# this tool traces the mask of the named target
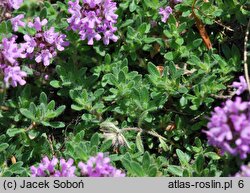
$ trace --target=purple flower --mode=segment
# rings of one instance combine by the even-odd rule
[[[44,37],[46,41],[50,44],[53,44],[54,43],[56,38],[57,38],[59,33],[55,33],[54,28],[55,27],[51,27],[50,29],[44,32]]]
[[[24,35],[24,40],[27,42],[22,44],[22,45],[25,50],[26,48],[26,52],[29,54],[33,53],[34,50],[37,45],[37,44],[34,38],[27,35]]]
[[[214,110],[207,126],[209,130],[205,132],[208,138],[208,143],[221,149],[223,153],[227,152],[233,155],[240,155],[240,159],[245,159],[250,152],[250,102],[243,102],[240,97],[237,97],[235,101],[227,100],[223,106],[224,107],[216,107]]]
[[[115,12],[117,10],[116,3],[112,2],[112,0],[83,0],[81,4],[80,4],[79,0],[74,1],[69,1],[68,5],[69,5],[68,11],[72,16],[66,20],[70,23],[69,29],[71,29],[78,32],[82,40],[87,40],[89,45],[94,45],[94,40],[98,41],[103,39],[104,44],[109,44],[110,40],[117,41],[118,37],[114,35],[117,29],[114,26],[117,20],[118,16]]]
[[[241,171],[240,171],[234,175],[236,176],[234,177],[250,177],[250,165],[242,165],[241,167]]]
[[[113,23],[116,23],[116,21],[118,17],[118,15],[116,14],[114,14],[117,9],[116,4],[115,2],[110,2],[112,1],[109,0],[105,1],[104,6],[105,7],[104,12],[105,18],[108,22],[109,21]]]
[[[2,54],[6,61],[13,65],[16,64],[17,64],[17,59],[20,58],[25,58],[26,55],[25,54],[23,49],[15,42],[17,37],[15,36],[14,36],[9,39],[5,38],[2,40],[2,44],[0,44],[0,50]],[[2,51],[1,49],[2,46]]]
[[[18,27],[24,27],[27,25],[22,21],[20,20],[24,18],[24,14],[19,14],[21,15],[18,15],[15,17],[11,19],[10,19],[12,26],[12,27],[15,32],[18,31]]]
[[[45,177],[54,176],[54,175],[56,171],[56,167],[58,163],[58,159],[54,157],[52,160],[48,160],[50,159],[46,156],[47,157],[44,157],[38,167],[32,166],[30,168],[32,177]]]
[[[246,89],[247,91],[248,85],[247,87],[247,83],[244,77],[245,76],[241,76],[239,77],[240,81],[241,82],[233,82],[232,86],[237,89],[236,92],[237,96],[238,95],[242,94]]]
[[[166,22],[169,17],[171,13],[172,15],[172,8],[169,6],[165,7],[167,8],[160,8],[159,10],[159,14],[162,15],[161,21],[165,23],[166,23]]]
[[[26,82],[23,78],[27,76],[26,72],[22,71],[21,70],[19,66],[13,66],[15,67],[9,66],[4,69],[4,81],[7,86],[10,84],[11,86],[16,87],[17,87],[18,84],[23,85],[27,84],[26,83]]]
[[[50,60],[54,57],[53,56],[49,50],[47,49],[45,50],[41,50],[40,54],[39,52],[35,59],[36,62],[38,63],[43,62],[44,66],[48,66],[50,64]]]
[[[85,18],[84,17],[81,21],[82,24],[88,28],[93,29],[101,23],[101,21],[97,16],[95,11],[90,11],[86,13]]]
[[[47,30],[41,28],[47,24],[47,20],[45,19],[41,20],[38,16],[36,19],[35,17],[34,24],[30,22],[28,26],[30,27],[34,27],[37,32],[34,36],[31,37],[27,35],[24,36],[25,43],[22,43],[22,48],[24,48],[25,49],[27,54],[31,59],[34,58],[37,63],[39,63],[43,62],[44,66],[48,66],[51,62],[53,58],[57,55],[57,51],[61,51],[64,50],[64,47],[68,46],[69,42],[65,41],[66,35],[55,32],[55,28],[53,27]]]
[[[12,11],[12,9],[19,9],[20,7],[23,2],[23,0],[1,0],[0,2],[0,6],[5,7],[8,11]]]
[[[44,77],[45,80],[48,80],[49,79],[49,75],[47,74],[45,74]]]
[[[60,162],[58,165],[58,160],[55,156],[51,161],[47,156],[43,158],[41,162],[37,167],[33,166],[30,167],[32,177],[37,177],[75,177],[76,175],[76,166],[73,165],[75,160],[71,159],[67,161],[61,157]],[[123,177],[126,175],[120,171],[122,170],[118,170],[110,164],[110,160],[108,157],[104,157],[103,153],[98,153],[97,157],[92,157],[88,160],[86,164],[82,162],[79,162],[78,167],[81,171],[81,176],[92,177]]]
[[[89,5],[91,9],[92,8],[93,8],[97,5],[103,1],[101,0],[83,0],[83,3],[85,3]]]
[[[22,72],[19,66],[18,59],[27,57],[25,56],[27,55],[23,52],[25,51],[21,46],[16,43],[16,36],[14,36],[9,39],[5,38],[4,38],[0,44],[0,69],[2,72],[4,76],[4,81],[7,88],[10,85],[14,87],[16,87],[18,84],[23,85],[27,83],[24,79],[27,75],[23,70]]]
[[[78,166],[81,170],[81,174],[82,176],[95,177],[123,177],[126,175],[120,171],[122,170],[118,170],[110,164],[110,160],[108,157],[104,157],[103,153],[97,153],[99,154],[96,157],[92,157],[88,160],[86,164],[82,162],[79,162]]]
[[[111,40],[115,42],[118,40],[118,37],[114,35],[114,33],[110,30],[106,31],[104,33],[103,41],[105,45],[108,45],[110,41]]]
[[[81,35],[80,38],[82,40],[88,39],[88,45],[93,45],[94,43],[94,39],[98,40],[97,41],[101,39],[100,33],[99,35],[96,31],[95,31],[92,29],[88,29],[85,31],[80,31],[79,34]]]
[[[184,0],[174,0],[174,3],[177,4],[182,2]]]
[[[64,49],[64,47],[69,46],[69,42],[68,41],[64,41],[64,40],[66,37],[66,35],[62,34],[61,34],[57,36],[55,40],[55,44],[56,48],[60,51],[63,51]]]
[[[19,9],[21,5],[23,2],[23,0],[6,0],[8,1],[8,5],[13,8],[15,9]]]
[[[60,162],[60,172],[59,170],[55,172],[54,178],[55,177],[75,177],[75,172],[76,168],[77,167],[73,166],[74,161],[73,159],[69,159],[66,163],[65,159],[61,159]]]
[[[73,159],[69,159],[67,162],[65,159],[60,159],[60,163],[58,165],[58,160],[55,156],[51,161],[47,156],[45,157],[44,157],[38,167],[32,166],[30,168],[32,177],[74,177],[76,168],[73,164],[74,163]]]
[[[37,17],[34,19],[34,23],[30,22],[29,21],[28,26],[31,28],[35,28],[37,32],[41,31],[43,26],[45,26],[47,23],[48,22],[47,19],[43,19],[42,22],[39,17]]]

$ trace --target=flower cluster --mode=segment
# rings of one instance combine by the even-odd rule
[[[38,167],[32,166],[31,167],[31,173],[32,177],[73,177],[75,176],[74,172],[75,174],[76,167],[74,166],[72,166],[74,161],[72,160],[74,159],[69,159],[66,163],[65,159],[61,159],[60,162],[59,166],[58,163],[58,159],[54,157],[52,160],[48,160],[50,159],[48,157],[44,157]]]
[[[23,0],[1,0],[0,2],[0,6],[5,8],[9,10],[14,9],[19,9],[21,5],[23,2]]]
[[[54,157],[51,161],[48,157],[44,157],[38,167],[32,166],[30,168],[32,177],[72,177],[76,176],[76,166],[73,165],[74,162],[73,159],[69,159],[66,163],[66,159],[60,159],[60,163],[57,162],[59,162],[57,158]],[[81,171],[81,176],[92,177],[123,177],[126,175],[120,171],[122,170],[118,170],[110,164],[110,160],[108,157],[104,157],[103,153],[98,153],[97,157],[92,157],[88,160],[86,164],[82,162],[79,162],[78,166]]]
[[[18,84],[23,85],[27,82],[23,79],[28,75],[19,67],[18,59],[23,58],[28,58],[32,59],[34,58],[37,63],[43,63],[45,67],[51,63],[52,59],[56,56],[58,51],[63,51],[65,46],[69,46],[69,43],[65,41],[66,35],[54,31],[56,30],[52,27],[48,30],[43,30],[43,26],[47,25],[47,20],[45,19],[42,20],[38,17],[34,19],[34,23],[28,23],[28,27],[33,28],[36,30],[35,36],[25,35],[24,36],[25,43],[17,44],[16,41],[17,37],[15,36],[11,37],[10,39],[4,38],[0,44],[0,70],[4,77],[4,81],[7,87],[10,85],[16,87]],[[17,31],[19,26],[25,27],[27,25],[20,19],[23,19],[25,15],[21,14],[11,19],[12,26],[14,31]]]
[[[236,92],[237,96],[238,95],[242,94],[246,89],[247,91],[247,86],[248,88],[247,83],[244,77],[245,76],[240,76],[240,78],[239,76],[240,82],[233,82],[232,86],[237,89]]]
[[[43,26],[44,26],[48,23],[47,19],[42,20],[38,17],[34,19],[34,23],[30,22],[28,23],[28,27],[33,28],[36,30],[36,34],[34,36],[24,35],[25,44],[23,42],[22,47],[26,50],[27,56],[28,57],[32,59],[33,57],[37,63],[41,63],[41,62],[45,65],[43,66],[48,66],[51,62],[53,58],[57,55],[57,51],[63,51],[65,46],[69,46],[69,42],[63,41],[66,37],[66,35],[55,32],[55,31],[54,27],[52,27],[48,30],[43,31]]]
[[[221,148],[222,152],[227,152],[233,155],[240,155],[241,159],[245,159],[250,151],[250,102],[243,102],[240,97],[237,97],[235,101],[227,100],[222,108],[220,107],[216,107],[213,112],[209,122],[207,126],[209,130],[204,132],[207,134],[209,144]]]
[[[95,157],[92,157],[88,160],[86,164],[81,162],[78,165],[78,166],[81,170],[81,172],[82,176],[95,177],[123,177],[126,175],[120,171],[122,170],[118,170],[110,164],[110,160],[108,157],[104,157],[103,153],[97,153],[99,154]]]
[[[94,40],[98,41],[102,39],[104,44],[107,45],[109,44],[111,40],[115,42],[118,40],[118,36],[114,35],[117,29],[114,25],[116,23],[118,16],[115,12],[117,10],[116,3],[111,0],[82,0],[82,3],[80,4],[79,0],[73,1],[69,1],[69,7],[68,11],[72,16],[67,20],[70,25],[68,28],[78,32],[81,40],[88,40],[88,45],[94,45]]]
[[[165,23],[166,23],[170,15],[170,13],[171,15],[173,11],[171,7],[170,6],[166,6],[168,7],[162,8],[159,9],[159,13],[161,16],[161,21]]]
[[[24,14],[19,14],[21,15],[18,15],[15,17],[11,19],[10,19],[12,26],[12,28],[14,32],[18,31],[18,28],[21,27],[25,27],[26,25],[26,23],[21,20],[24,18]]]
[[[21,70],[18,61],[18,59],[27,57],[24,51],[24,50],[21,46],[16,43],[16,36],[14,36],[9,39],[5,38],[4,38],[0,44],[0,71],[3,75],[4,77],[4,81],[7,87],[10,85],[14,87],[16,87],[18,84],[23,85],[27,82],[23,79],[28,75],[23,71]]]
[[[242,165],[241,167],[241,171],[240,171],[234,175],[236,176],[234,177],[250,177],[250,165]]]

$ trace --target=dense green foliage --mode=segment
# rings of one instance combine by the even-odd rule
[[[230,97],[234,90],[230,85],[243,73],[243,46],[246,26],[250,15],[248,0],[211,0],[207,2],[199,0],[195,3],[195,13],[206,26],[206,30],[213,45],[212,49],[208,50],[203,42],[192,16],[192,8],[193,0],[185,0],[173,7],[173,13],[165,24],[161,21],[158,9],[165,6],[170,2],[163,0],[117,0],[118,11],[117,33],[119,40],[107,46],[101,42],[97,42],[92,46],[87,45],[87,41],[81,41],[76,33],[67,30],[68,6],[66,1],[40,1],[26,0],[23,6],[12,14],[26,13],[26,21],[35,16],[48,19],[48,24],[67,35],[70,45],[56,57],[51,65],[45,68],[41,65],[35,69],[28,66],[32,61],[26,60],[22,62],[23,69],[29,74],[26,85],[15,88],[5,88],[1,82],[0,99],[0,176],[29,176],[29,167],[40,161],[44,155],[70,158],[74,158],[75,162],[84,161],[98,152],[107,152],[114,166],[126,172],[126,176],[229,176],[238,171],[242,162],[238,158],[220,154],[218,150],[208,145],[206,137],[202,131],[206,128],[207,121],[214,106],[220,105],[224,98]],[[12,31],[10,21],[3,21],[0,25],[0,39],[11,36]],[[21,42],[23,34],[34,33],[23,28],[17,33]],[[43,78],[44,74],[50,75],[48,81]],[[13,163],[13,158],[18,161]],[[246,164],[250,159],[245,159]]]

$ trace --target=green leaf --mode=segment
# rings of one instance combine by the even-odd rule
[[[1,143],[0,146],[0,152],[1,152],[8,148],[10,146],[6,143]]]
[[[145,87],[144,86],[141,90],[140,95],[141,102],[145,102],[144,103],[148,104],[149,100],[150,100],[149,97],[149,93],[147,88]]]
[[[55,88],[60,88],[61,86],[60,81],[56,80],[52,80],[50,83],[51,86]]]
[[[62,112],[63,114],[64,109],[65,111],[66,106],[64,105],[63,105],[59,107],[54,111],[56,114],[56,116],[59,116]]]
[[[186,169],[183,171],[183,173],[182,177],[190,177],[189,171]]]
[[[53,100],[49,102],[47,106],[48,110],[54,110],[55,106],[55,101]]]
[[[158,77],[160,77],[160,73],[157,69],[155,65],[151,62],[149,62],[148,65],[148,70],[151,75]]]
[[[120,83],[126,83],[126,76],[124,72],[122,71],[120,71],[118,77],[119,84]]]
[[[128,20],[124,21],[120,27],[121,28],[126,27],[130,25],[135,21],[131,19],[126,19]]]
[[[5,141],[6,137],[5,133],[4,135],[3,133],[1,136],[0,134],[0,143],[3,143]]]
[[[105,56],[106,52],[103,48],[103,47],[99,45],[96,45],[92,47],[95,49],[96,53],[97,53],[102,56]]]
[[[168,147],[166,143],[163,139],[159,138],[160,144],[160,146],[164,149],[162,150],[167,151],[168,149]]]
[[[91,138],[90,142],[91,146],[98,146],[100,142],[98,133],[95,133]]]
[[[197,158],[195,162],[196,171],[199,173],[201,173],[203,171],[204,165],[205,160],[203,155],[201,153]]]
[[[202,143],[200,139],[197,137],[195,139],[195,145],[198,147],[202,147]]]
[[[214,152],[208,152],[203,155],[210,158],[213,160],[219,160],[221,157],[217,154]]]
[[[158,7],[159,1],[160,0],[143,0],[143,1],[147,7],[156,9]]]
[[[29,111],[34,115],[35,115],[37,111],[37,107],[36,106],[32,101],[29,106]]]
[[[54,128],[61,128],[65,127],[65,124],[62,122],[50,122],[42,121],[41,123],[45,126],[51,127]]]
[[[143,153],[144,152],[144,148],[143,143],[141,137],[141,132],[139,132],[136,137],[136,145],[139,151]]]
[[[125,169],[130,173],[133,174],[133,169],[132,171],[131,164],[130,165],[131,161],[127,159],[124,157],[123,157],[121,161],[122,161],[122,164]]]
[[[106,65],[107,64],[110,64],[111,62],[111,58],[110,54],[106,54],[105,57],[104,61]]]
[[[47,9],[45,6],[40,12],[40,18],[42,19],[46,19],[47,17]]]
[[[148,31],[147,28],[147,24],[146,23],[142,23],[139,27],[138,30],[141,35],[142,35]]]
[[[181,33],[187,28],[187,23],[185,22],[183,23],[181,23],[178,28],[178,32]]]
[[[140,164],[134,161],[133,160],[130,164],[131,168],[133,172],[134,173],[138,176],[141,177],[145,175],[142,167]]]
[[[181,46],[184,42],[184,39],[182,38],[177,38],[175,41],[177,44]]]
[[[149,177],[155,177],[157,174],[157,167],[155,166],[151,166],[153,167],[150,167],[148,174]]]
[[[148,152],[145,152],[143,156],[142,162],[143,168],[144,170],[148,170],[150,165],[150,156]]]
[[[129,8],[130,12],[134,12],[135,11],[137,7],[135,3],[135,0],[132,0],[132,2],[129,6]]]
[[[29,138],[32,140],[36,138],[40,133],[40,131],[38,130],[30,130],[28,133]]]
[[[196,48],[200,46],[202,42],[202,39],[200,38],[195,40],[194,40],[192,44],[194,46],[191,48]]]
[[[21,108],[20,110],[21,114],[30,119],[34,121],[36,118],[35,117],[29,110]]]
[[[40,95],[40,96],[39,100],[41,104],[44,103],[42,104],[47,104],[48,101],[47,96],[43,91]]]
[[[79,146],[78,148],[78,146],[72,151],[76,152],[76,154],[79,159],[83,161],[87,161],[87,160],[89,157],[88,153],[90,153],[85,151],[86,147],[85,149]]]
[[[180,105],[183,106],[187,105],[188,103],[188,101],[183,95],[180,100]]]
[[[9,129],[8,128],[7,132],[6,132],[9,137],[13,137],[18,134],[25,132],[25,129],[13,128]]]
[[[24,170],[23,166],[22,168],[23,162],[19,161],[20,162],[17,162],[9,167],[9,170],[13,173],[17,174],[21,174]]]
[[[0,35],[2,33],[3,34],[7,34],[8,32],[8,30],[7,23],[4,21],[0,23]]]
[[[175,176],[177,176],[181,177],[183,173],[183,169],[179,166],[171,165],[169,165],[167,169],[167,171]]]
[[[103,142],[100,148],[100,151],[103,152],[107,151],[112,145],[112,140],[107,140]]]
[[[76,134],[75,139],[76,142],[80,142],[83,141],[85,135],[85,131],[83,130],[82,130]]]
[[[189,157],[188,155],[183,152],[179,149],[177,149],[176,152],[180,162],[182,166],[189,166],[189,162],[188,164],[190,158]]]
[[[174,60],[175,57],[173,52],[169,51],[171,52],[166,53],[164,56],[164,58],[170,61]]]

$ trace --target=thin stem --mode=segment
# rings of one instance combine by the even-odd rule
[[[0,106],[0,110],[7,111],[9,110],[9,108],[5,106]]]
[[[225,95],[219,94],[221,95],[211,94],[211,96],[217,99],[231,99],[235,94],[235,92],[231,92],[229,95]]]
[[[247,49],[248,39],[250,24],[250,20],[249,18],[248,24],[246,30],[245,38],[244,43],[244,66],[245,76],[248,87],[249,95],[250,93],[250,82],[249,73],[247,61]]]
[[[27,132],[33,129],[36,125],[35,121],[34,123],[33,121],[29,127],[25,129],[25,132]]]
[[[131,131],[142,132],[142,129],[137,127],[131,127],[129,128],[124,128],[123,127],[122,132],[125,131]]]
[[[212,17],[203,12],[200,8],[196,7],[193,8],[197,10],[200,12],[200,13],[206,17],[207,17],[211,19],[217,24],[221,26],[230,31],[234,31],[234,30],[227,26],[221,23],[219,22],[221,21],[218,21]]]
[[[55,155],[55,152],[53,146],[53,140],[52,142],[53,138],[53,135],[49,135],[48,139],[51,150],[53,155]],[[51,138],[52,138],[52,139],[51,140]]]
[[[164,140],[166,140],[166,138],[165,138],[154,131],[150,131],[144,130],[140,128],[136,127],[132,127],[128,128],[124,128],[123,127],[122,132],[126,131],[130,131],[143,132],[155,137],[160,138]]]
[[[197,0],[194,0],[192,6],[193,11],[195,7],[195,5]]]

